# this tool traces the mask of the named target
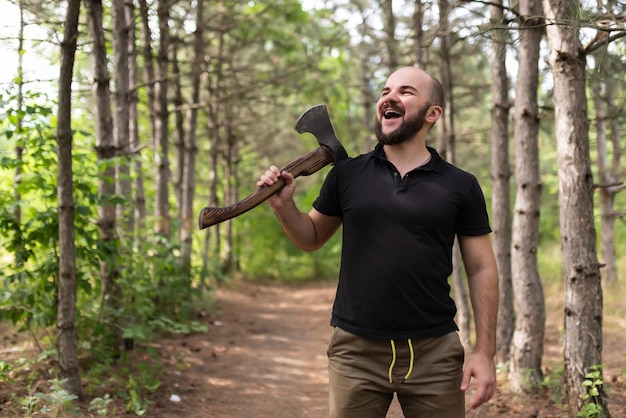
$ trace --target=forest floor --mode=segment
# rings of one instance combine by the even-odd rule
[[[206,319],[209,331],[169,337],[153,343],[163,363],[163,383],[156,393],[155,401],[142,416],[153,418],[308,418],[328,417],[326,341],[330,333],[329,318],[335,289],[333,283],[281,284],[266,284],[237,282],[216,291],[218,311]],[[562,370],[562,302],[555,297],[546,299],[547,315],[544,361],[546,376],[550,377],[544,392],[531,396],[516,393],[507,387],[505,374],[499,374],[499,388],[493,400],[475,410],[468,410],[466,416],[470,418],[515,417],[555,418],[567,416],[562,401],[558,370]],[[604,351],[603,356],[605,380],[609,395],[609,408],[614,417],[626,417],[626,319],[621,301],[613,298],[618,315],[605,314]],[[16,404],[11,407],[10,386],[0,381],[0,417],[16,417]],[[109,417],[129,417],[121,403],[109,407]],[[404,417],[395,399],[386,417],[391,418]],[[467,394],[468,399],[473,395],[472,386]],[[607,312],[615,311],[609,305]]]

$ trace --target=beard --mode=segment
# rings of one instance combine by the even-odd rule
[[[402,121],[399,127],[392,132],[385,134],[382,131],[382,123],[381,119],[377,117],[375,123],[375,133],[379,143],[383,145],[396,145],[404,143],[410,139],[423,128],[425,121],[425,117],[431,104],[427,104],[414,115]]]

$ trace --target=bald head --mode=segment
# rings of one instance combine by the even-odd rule
[[[441,84],[438,79],[437,79],[429,73],[418,67],[412,66],[409,66],[400,68],[392,73],[387,80],[387,83],[406,83],[415,87],[423,91],[428,98],[428,102],[431,104],[437,105],[443,108],[445,101],[443,86]]]

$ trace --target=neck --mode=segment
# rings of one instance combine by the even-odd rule
[[[430,160],[431,155],[423,141],[418,142],[408,141],[404,143],[395,145],[385,145],[383,148],[387,158],[400,172],[403,176],[408,172],[425,164]]]

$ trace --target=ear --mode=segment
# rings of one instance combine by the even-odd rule
[[[441,106],[435,105],[431,105],[428,110],[426,116],[426,121],[429,122],[433,124],[438,120],[439,120],[443,113],[443,110]]]

